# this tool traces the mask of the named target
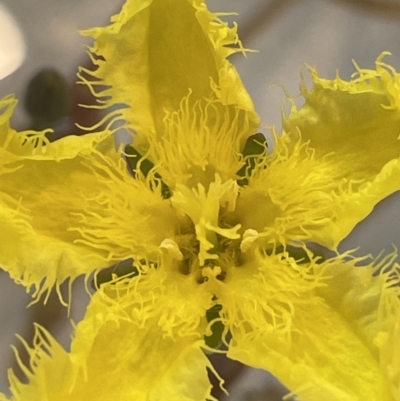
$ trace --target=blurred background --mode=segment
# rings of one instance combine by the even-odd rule
[[[233,59],[262,119],[263,128],[273,124],[279,129],[281,108],[285,95],[281,85],[292,95],[299,94],[300,70],[306,64],[316,68],[324,78],[334,78],[337,73],[347,80],[355,70],[352,59],[362,68],[373,68],[375,59],[383,51],[390,51],[393,55],[384,60],[400,71],[400,1],[364,0],[208,0],[209,8],[214,11],[235,11],[240,15],[226,18],[239,23],[239,32],[245,48],[258,49],[258,53],[248,53],[247,58],[235,54]],[[0,98],[13,92],[20,101],[13,119],[13,128],[22,129],[52,124],[56,129],[55,137],[80,130],[74,127],[73,120],[88,125],[98,119],[96,114],[77,107],[77,103],[91,103],[90,95],[83,87],[75,85],[77,67],[81,65],[90,66],[83,46],[91,41],[78,35],[77,31],[108,23],[111,15],[119,11],[123,0],[0,0]],[[40,321],[68,348],[72,325],[69,319],[77,322],[83,314],[88,299],[79,280],[74,285],[75,296],[71,316],[52,299],[46,308],[36,306],[25,308],[31,299],[23,288],[14,284],[5,273],[0,272],[0,392],[8,393],[7,368],[15,365],[10,345],[19,345],[15,332],[28,339],[32,334],[32,321]],[[370,217],[358,225],[349,238],[342,243],[341,250],[359,248],[357,253],[378,255],[381,250],[391,251],[394,245],[400,248],[400,197],[395,194],[377,206]],[[286,392],[267,374],[218,357],[216,363],[227,381],[232,401],[278,400]],[[43,117],[43,111],[52,107],[50,115]],[[43,82],[50,84],[51,90],[43,90]],[[60,93],[67,102],[58,102]]]

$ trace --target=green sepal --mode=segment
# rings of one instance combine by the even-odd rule
[[[262,155],[266,153],[267,149],[267,142],[265,136],[261,133],[256,133],[248,138],[242,151],[242,155],[246,163],[238,170],[237,175],[242,178],[237,180],[238,185],[243,186],[248,185],[248,177],[250,177],[257,163],[257,159],[259,159]]]
[[[224,333],[225,328],[224,324],[220,321],[220,313],[222,306],[218,304],[210,308],[206,313],[207,322],[214,322],[211,327],[212,334],[209,336],[204,336],[204,339],[207,346],[213,349],[217,349],[222,343],[222,337]]]
[[[136,177],[138,168],[145,178],[150,172],[154,168],[154,164],[149,160],[145,158],[131,145],[127,145],[125,148],[126,161],[134,177]],[[155,172],[154,177],[157,183],[161,184],[161,193],[164,199],[169,199],[172,195],[170,188],[166,185],[161,176]],[[155,185],[158,186],[158,184]]]
[[[287,251],[288,256],[294,259],[298,265],[303,264],[310,263],[312,258],[318,264],[322,263],[327,259],[327,255],[326,255],[320,250],[310,250],[310,247],[306,250],[301,247],[297,247],[288,245],[287,247],[280,246],[275,249],[273,253],[279,254]],[[271,253],[267,251],[267,255]]]
[[[133,264],[133,259],[129,258],[107,268],[103,269],[97,273],[95,277],[91,282],[91,286],[95,291],[103,284],[110,282],[116,278],[126,277],[127,278],[131,278],[138,275],[138,270]]]

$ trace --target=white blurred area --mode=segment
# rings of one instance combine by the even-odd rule
[[[238,11],[240,16],[229,18],[238,22],[243,43],[246,48],[257,49],[259,53],[248,53],[247,58],[236,55],[233,59],[262,119],[263,132],[267,132],[266,125],[280,126],[281,105],[285,98],[282,88],[270,84],[280,83],[293,95],[299,94],[300,70],[305,63],[316,68],[323,77],[333,78],[338,70],[340,77],[348,79],[354,71],[353,58],[362,68],[373,68],[377,56],[383,51],[390,51],[393,55],[384,60],[400,71],[400,12],[385,12],[383,2],[381,8],[367,7],[364,0],[208,0],[209,7],[214,11]],[[0,82],[0,98],[9,93],[15,93],[21,100],[29,78],[41,68],[50,66],[56,68],[72,81],[78,65],[86,60],[83,44],[89,40],[78,36],[77,30],[107,23],[111,15],[119,10],[122,0],[7,0],[0,3],[0,17],[4,4],[19,23],[26,45],[26,57],[22,66]],[[358,253],[378,255],[381,250],[391,251],[394,245],[400,249],[400,197],[396,194],[380,204],[368,219],[358,225],[352,234],[342,243],[341,250],[359,248]],[[23,331],[23,322],[28,316],[25,306],[30,300],[22,289],[12,284],[5,274],[0,274],[0,391],[6,391],[7,385],[5,372],[11,357],[10,344],[16,344],[14,333]],[[231,392],[230,401],[243,401],[249,392],[259,391],[259,395],[268,394],[269,377],[262,373],[249,371]],[[15,125],[24,126],[27,118],[21,106],[16,111]],[[67,342],[70,329],[61,329]],[[4,28],[0,19],[0,29]]]
[[[11,74],[17,69],[18,69],[24,60],[26,51],[25,43],[22,31],[15,20],[5,7],[0,4],[0,80]]]
[[[108,24],[111,16],[120,10],[123,0],[6,0],[0,1],[0,6],[5,7],[17,22],[26,44],[26,54],[24,62],[17,71],[3,79],[0,83],[0,98],[13,92],[20,101],[21,105],[17,109],[13,121],[15,126],[24,127],[28,124],[29,120],[22,106],[22,100],[29,79],[36,73],[42,69],[51,67],[57,70],[72,83],[76,81],[76,72],[79,65],[86,61],[84,46],[91,43],[90,39],[79,35],[78,31]],[[0,25],[0,42],[3,38],[3,26]]]

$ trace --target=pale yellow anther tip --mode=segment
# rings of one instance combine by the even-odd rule
[[[249,229],[244,232],[240,246],[241,252],[245,253],[246,252],[250,249],[253,243],[259,238],[259,232],[253,229]]]
[[[173,240],[168,238],[165,238],[161,243],[159,247],[164,250],[171,256],[175,259],[180,260],[178,261],[183,260],[183,255],[179,248],[178,244]]]

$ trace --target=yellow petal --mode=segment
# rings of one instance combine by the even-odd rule
[[[203,344],[202,333],[206,325],[205,312],[211,302],[211,295],[199,291],[200,287],[186,277],[180,276],[183,282],[165,281],[165,271],[151,270],[145,275],[103,286],[93,297],[83,321],[78,324],[70,354],[63,350],[50,338],[50,346],[39,346],[30,354],[37,365],[34,374],[28,374],[30,384],[21,384],[12,377],[13,401],[86,401],[90,399],[102,401],[127,400],[144,401],[150,400],[203,401],[210,398],[211,386],[208,379],[207,368],[212,368],[201,348]],[[51,356],[41,348],[48,349]]]
[[[312,90],[302,89],[307,102],[299,111],[294,106],[289,118],[285,120],[286,132],[276,138],[274,151],[259,163],[247,187],[242,189],[232,221],[242,224],[242,233],[250,229],[258,231],[258,242],[265,246],[275,242],[286,244],[292,241],[313,241],[334,249],[356,224],[371,212],[375,204],[400,188],[400,147],[398,128],[400,113],[396,98],[398,75],[378,61],[376,71],[360,71],[361,77],[349,83],[337,79],[333,81],[322,80],[313,70],[314,86]]]
[[[158,0],[128,0],[119,15],[114,16],[111,25],[105,28],[96,28],[84,33],[95,38],[95,44],[90,50],[95,56],[93,61],[99,68],[94,72],[82,71],[81,79],[96,91],[96,85],[102,85],[97,95],[105,107],[113,105],[127,105],[120,110],[122,119],[126,120],[136,132],[135,147],[140,153],[148,155],[155,164],[174,163],[177,156],[182,156],[183,151],[178,152],[172,160],[162,158],[162,151],[157,145],[166,141],[174,141],[177,134],[180,141],[184,140],[183,149],[189,146],[191,153],[182,157],[188,161],[195,145],[201,145],[197,159],[206,160],[203,153],[213,153],[207,146],[210,141],[208,135],[224,135],[218,131],[227,127],[221,120],[230,115],[232,126],[228,129],[232,139],[231,158],[235,157],[234,151],[241,151],[233,143],[236,138],[239,146],[244,146],[246,138],[254,133],[259,121],[250,98],[233,66],[227,61],[226,57],[243,49],[237,36],[237,26],[231,28],[214,14],[208,11],[203,0],[176,0],[172,1]],[[183,126],[166,131],[164,119],[167,115],[173,120],[170,114],[181,109],[181,103],[186,97],[190,111],[191,130],[185,132],[186,140],[181,132],[190,116],[184,116]],[[192,114],[198,113],[200,99],[203,103],[200,109],[206,116],[199,115],[192,119]],[[206,112],[203,107],[208,103],[212,103]],[[91,75],[92,79],[86,77],[86,72]]]
[[[394,262],[397,254],[391,254],[378,261],[372,266],[353,268],[351,263],[339,264],[323,264],[315,268],[316,272],[323,272],[323,277],[329,277],[328,285],[318,289],[318,294],[322,296],[328,305],[340,313],[351,325],[353,329],[363,340],[378,361],[387,381],[393,400],[400,401],[400,285],[400,275],[399,264]]]
[[[400,188],[400,152],[399,131],[400,115],[399,90],[400,75],[391,67],[382,62],[383,54],[376,61],[376,70],[368,70],[358,69],[357,77],[348,82],[337,78],[331,81],[320,78],[315,71],[311,70],[313,86],[309,91],[303,83],[302,92],[306,103],[298,110],[294,104],[289,117],[284,119],[284,130],[294,137],[299,131],[304,142],[309,141],[309,147],[314,149],[314,158],[321,162],[321,166],[325,171],[327,163],[331,170],[326,180],[336,180],[336,187],[332,196],[331,209],[336,227],[334,231],[328,226],[310,239],[334,247],[352,230],[356,224],[371,212],[375,204]],[[292,187],[306,186],[308,182],[295,178]],[[294,170],[294,177],[298,176]]]
[[[396,385],[384,364],[388,360],[381,357],[378,348],[367,339],[370,327],[374,325],[387,327],[386,323],[381,321],[377,311],[381,309],[379,294],[382,289],[382,282],[379,277],[373,277],[371,267],[362,267],[363,274],[353,273],[355,261],[342,262],[339,258],[318,265],[296,265],[295,261],[282,255],[260,256],[235,269],[235,274],[227,275],[225,288],[221,287],[218,297],[224,307],[226,321],[232,333],[228,356],[249,365],[268,370],[286,385],[299,399],[310,401],[326,400],[360,401],[366,399],[373,401],[399,401],[394,389],[398,390],[398,372],[395,371]],[[336,266],[340,272],[349,272],[348,276],[354,278],[352,283],[357,289],[352,291],[341,290],[343,276],[335,277]],[[399,352],[392,329],[390,339],[385,342],[386,350],[390,348],[396,355],[388,366],[397,368]],[[391,327],[400,316],[399,302],[397,298],[397,309],[390,318]],[[323,298],[325,291],[329,291],[334,301]],[[342,304],[343,294],[346,298],[346,304]],[[368,277],[368,282],[362,281]]]
[[[60,400],[69,400],[65,396],[68,392],[72,378],[71,362],[68,354],[63,348],[45,329],[35,324],[35,332],[32,349],[23,339],[23,343],[30,357],[28,366],[24,366],[17,354],[17,360],[22,371],[31,383],[23,385],[10,369],[8,373],[10,384],[10,388],[12,395],[10,401],[50,401],[54,399],[53,394],[60,394]]]
[[[150,191],[143,182],[133,179],[128,173],[120,154],[115,151],[111,132],[105,132],[78,137],[70,136],[53,143],[46,141],[43,133],[26,132],[18,133],[9,128],[8,120],[13,106],[11,97],[0,104],[6,108],[0,124],[2,134],[0,152],[2,164],[0,168],[1,179],[0,184],[0,264],[14,279],[29,287],[34,286],[37,294],[59,284],[67,278],[89,273],[114,261],[136,256],[141,257],[160,253],[158,246],[164,238],[172,235],[173,229],[171,208],[159,193]],[[152,229],[157,225],[157,231]]]
[[[234,107],[227,107],[219,101],[200,100],[193,105],[193,94],[182,100],[179,111],[167,113],[163,121],[163,128],[158,135],[148,138],[150,146],[148,154],[151,159],[157,161],[157,169],[170,188],[174,190],[176,183],[192,187],[196,187],[198,183],[207,186],[213,181],[215,174],[219,175],[224,181],[237,178],[237,172],[244,164],[241,154],[246,139],[255,132],[257,125],[249,117],[248,113]]]
[[[297,136],[297,142],[293,136],[284,135],[275,137],[275,145],[273,153],[267,156],[260,163],[249,180],[249,185],[241,188],[237,203],[236,209],[227,219],[233,224],[241,223],[241,231],[243,235],[250,230],[257,233],[256,243],[265,247],[272,247],[274,243],[285,244],[294,241],[317,241],[327,246],[335,247],[331,234],[335,233],[343,227],[338,224],[334,208],[336,199],[332,192],[341,184],[332,173],[331,164],[315,158],[312,149]]]

